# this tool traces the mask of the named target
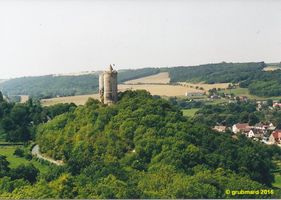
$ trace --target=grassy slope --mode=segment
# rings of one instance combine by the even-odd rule
[[[6,156],[10,164],[10,168],[15,168],[21,164],[26,164],[31,163],[42,172],[48,171],[47,170],[48,166],[46,165],[44,165],[35,160],[30,160],[32,161],[27,160],[24,158],[18,157],[14,155],[13,154],[15,150],[18,146],[14,146],[10,145],[12,146],[0,146],[0,155],[2,155]]]
[[[281,189],[281,172],[279,171],[280,172],[275,172],[274,175],[275,180],[273,184],[273,186]],[[281,161],[275,161],[275,163],[277,166],[277,168],[281,170]]]
[[[234,89],[229,90],[231,89],[229,89],[221,91],[224,92],[228,94],[234,93],[233,94],[236,96],[246,96],[251,99],[262,100],[270,99],[274,99],[278,100],[281,99],[281,96],[275,97],[261,97],[253,95],[250,94],[248,89],[246,88],[238,88]]]
[[[199,109],[200,108],[194,108],[190,109],[183,109],[182,112],[183,110],[183,115],[189,117],[193,117],[195,114]]]
[[[274,173],[274,176],[275,180],[273,184],[273,186],[281,189],[281,175],[279,171],[278,173]]]

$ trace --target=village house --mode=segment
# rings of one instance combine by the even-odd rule
[[[212,129],[219,132],[225,132],[227,127],[225,126],[216,126]]]
[[[269,138],[269,142],[272,144],[280,144],[281,142],[281,130],[277,130],[273,131]]]
[[[276,129],[276,125],[275,127],[271,122],[267,128],[269,131],[274,131]]]
[[[273,104],[273,107],[276,108],[281,108],[281,103],[277,103],[277,102]]]
[[[246,123],[237,123],[239,124],[234,124],[232,127],[232,132],[236,134],[240,132],[240,133],[244,133],[244,134],[248,133],[251,129],[252,127],[248,125],[250,124]]]
[[[261,129],[253,129],[255,128],[252,129],[247,133],[246,134],[247,137],[252,138],[256,138],[261,140],[262,138],[263,140],[264,135],[264,131]]]

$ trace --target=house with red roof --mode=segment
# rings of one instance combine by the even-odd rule
[[[239,124],[234,124],[232,127],[232,132],[236,134],[240,132],[241,133],[248,133],[251,129],[252,127],[247,123],[237,123]]]
[[[280,144],[281,142],[281,130],[277,130],[273,131],[269,138],[269,142],[273,144]]]

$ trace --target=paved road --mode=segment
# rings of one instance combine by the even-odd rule
[[[59,160],[55,160],[51,158],[47,157],[40,153],[40,150],[39,145],[35,145],[32,150],[31,152],[33,156],[35,156],[39,158],[40,159],[42,159],[54,164],[59,166],[64,165],[63,161]]]

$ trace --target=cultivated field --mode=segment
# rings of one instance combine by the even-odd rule
[[[177,82],[180,84],[184,86],[191,87],[189,88],[194,88],[199,87],[197,88],[202,88],[206,91],[211,90],[209,89],[217,88],[224,89],[228,88],[229,83],[219,83],[213,84],[197,83],[181,82]]]
[[[280,69],[281,69],[280,67],[276,66],[269,66],[267,67],[266,67],[262,70],[265,71],[274,71]]]
[[[156,95],[169,97],[176,96],[180,97],[180,96],[184,97],[186,92],[203,92],[197,88],[202,88],[206,91],[213,88],[219,88],[223,89],[228,87],[228,83],[211,84],[197,83],[199,84],[189,83],[180,83],[180,85],[169,85],[170,80],[168,72],[164,72],[158,74],[141,78],[128,81],[123,84],[118,84],[118,90],[122,92],[128,90],[146,90],[152,94],[152,95]],[[77,96],[63,97],[48,99],[43,99],[41,102],[43,106],[48,106],[60,103],[74,103],[77,105],[84,105],[88,99],[88,98],[92,98],[97,99],[99,98],[98,94],[94,94],[92,95],[85,95]]]
[[[27,95],[21,95],[20,98],[20,103],[24,103],[28,101],[29,100],[29,96]]]
[[[126,84],[121,84],[117,87],[120,91],[131,90],[145,90],[149,91],[152,95],[167,96],[171,97],[172,96],[184,96],[186,92],[201,92],[203,91],[192,88],[187,87],[179,85],[170,85],[144,84],[138,85],[130,84],[132,85]]]
[[[49,99],[45,99],[41,100],[42,105],[45,106],[49,106],[61,103],[75,103],[77,105],[84,105],[87,101],[89,98],[98,99],[99,97],[99,95],[98,94],[95,94],[91,95],[83,95],[77,96],[61,97]]]
[[[170,83],[169,73],[167,72],[161,72],[163,73],[159,73],[155,75],[148,76],[141,78],[128,81],[125,82],[125,84],[166,84]]]

